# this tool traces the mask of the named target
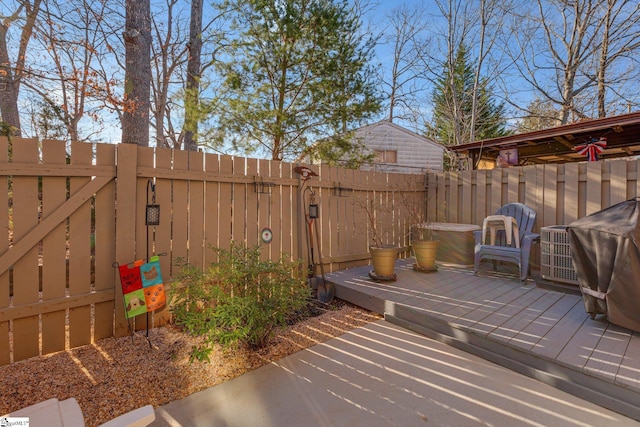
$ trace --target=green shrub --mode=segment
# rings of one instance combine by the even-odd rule
[[[286,324],[287,319],[306,305],[310,296],[310,289],[301,275],[301,263],[290,261],[288,256],[284,254],[278,262],[262,259],[259,245],[249,249],[244,243],[231,242],[230,250],[215,248],[218,262],[211,264],[208,270],[204,271],[189,265],[183,264],[179,280],[181,284],[171,296],[171,305],[176,323],[191,335],[203,337],[203,344],[193,349],[192,357],[201,360],[208,360],[213,344],[218,343],[227,347],[240,344],[252,348],[264,347],[276,328]]]

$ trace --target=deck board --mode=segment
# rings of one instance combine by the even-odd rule
[[[522,311],[511,319],[510,329],[514,332],[509,339],[509,344],[515,346],[513,347],[525,348],[526,346],[519,337],[532,325],[534,325],[537,319],[554,304],[561,299],[562,295],[558,293],[553,293],[545,292],[543,295]]]
[[[584,370],[609,377],[614,381],[621,364],[630,341],[631,337],[627,329],[611,324],[609,324],[589,359],[585,365]]]
[[[615,380],[616,384],[632,388],[639,387],[640,381],[640,334],[637,332],[633,332],[617,374]]]
[[[600,339],[604,333],[607,327],[606,321],[588,319],[583,323],[556,358],[556,362],[581,369],[583,369],[591,356]]]
[[[577,304],[582,304],[580,298],[574,295],[570,295],[562,294],[558,300],[539,316],[529,325],[513,337],[509,343],[527,350],[531,349],[542,340],[547,333],[559,322],[561,318],[565,315]]]
[[[526,300],[530,299],[533,288],[524,286],[517,286],[506,293],[495,299],[486,306],[495,308],[491,313],[468,327],[470,330],[483,336],[489,335],[522,310],[521,304]],[[536,300],[539,295],[534,294]]]
[[[571,307],[567,313],[559,319],[559,320],[541,339],[532,349],[535,353],[547,358],[555,360],[558,355],[563,350],[565,346],[573,337],[582,323],[587,321],[588,316],[585,312],[584,305],[580,302]]]
[[[513,283],[501,283],[491,287],[491,292],[483,295],[484,299],[481,304],[474,300],[475,305],[471,310],[460,312],[458,317],[454,322],[461,327],[468,327],[478,322],[491,314],[503,306],[503,304],[496,302],[496,300],[514,289]]]
[[[501,341],[508,341],[519,332],[534,320],[531,315],[529,307],[537,303],[540,299],[544,297],[545,293],[542,289],[534,288],[520,298],[512,302],[501,310],[502,314],[509,317],[506,321],[489,333],[488,337]]]

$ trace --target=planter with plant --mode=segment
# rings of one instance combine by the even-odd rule
[[[413,200],[404,199],[404,203],[408,210],[411,219],[410,238],[410,243],[416,262],[413,267],[415,271],[424,272],[433,272],[437,271],[436,258],[439,241],[433,239],[433,234],[432,223],[426,219],[425,209],[426,202],[422,198],[422,203],[417,203]]]
[[[398,256],[399,248],[395,245],[383,244],[383,236],[385,232],[381,228],[376,218],[376,212],[373,200],[369,200],[368,203],[363,203],[362,206],[366,212],[368,224],[368,229],[370,240],[369,250],[371,255],[371,261],[373,269],[368,275],[375,280],[389,281],[393,281],[397,279],[395,272],[395,264]]]

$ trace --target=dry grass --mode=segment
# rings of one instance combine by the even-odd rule
[[[302,319],[278,333],[265,348],[258,351],[225,351],[216,347],[209,363],[189,361],[189,351],[196,341],[170,326],[150,330],[151,347],[143,334],[137,334],[133,337],[111,338],[72,350],[35,358],[0,367],[0,415],[54,397],[64,399],[75,396],[81,406],[88,427],[98,425],[135,408],[149,404],[156,407],[234,378],[268,363],[342,334],[352,329],[380,319],[379,315],[335,299],[329,306],[320,306],[316,316]]]

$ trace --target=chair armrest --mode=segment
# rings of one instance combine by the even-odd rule
[[[475,243],[475,245],[481,244],[482,236],[482,230],[475,230],[473,232]]]
[[[540,234],[538,233],[529,232],[525,232],[522,239],[521,246],[523,248],[530,248],[532,243],[539,240],[540,238]]]
[[[121,415],[99,426],[100,427],[145,427],[152,423],[155,419],[155,412],[152,405],[147,405]]]

